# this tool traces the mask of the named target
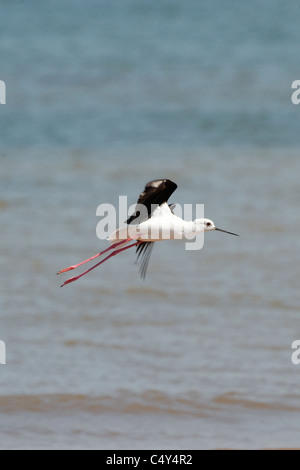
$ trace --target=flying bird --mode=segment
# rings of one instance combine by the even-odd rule
[[[136,247],[137,260],[141,262],[140,267],[141,278],[145,278],[149,261],[152,251],[155,242],[167,239],[189,239],[198,233],[215,230],[237,236],[238,234],[217,228],[212,220],[204,218],[195,219],[194,221],[186,221],[177,216],[173,212],[174,204],[168,204],[168,200],[178,186],[169,179],[161,179],[148,182],[137,201],[134,213],[127,219],[125,227],[118,228],[107,239],[112,245],[105,250],[82,262],[59,271],[57,274],[68,272],[103,255],[108,252],[112,251],[109,255],[86,271],[65,281],[61,287],[73,282],[77,280],[94,269],[99,266],[110,258],[132,247]]]

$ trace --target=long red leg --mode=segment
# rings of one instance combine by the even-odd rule
[[[123,240],[112,245],[103,251],[86,260],[79,263],[75,265],[73,265],[67,268],[63,269],[56,274],[59,274],[64,273],[72,270],[78,267],[95,259],[95,258],[99,257],[107,252],[116,248],[122,244],[129,242],[132,239],[126,239],[128,240]]]
[[[126,246],[118,250],[114,251],[101,261],[86,271],[79,275],[71,278],[67,280],[63,283],[61,287],[62,287],[77,280],[94,269],[99,266],[113,256],[117,255],[119,253],[135,246],[142,242],[139,241],[137,242],[132,244],[128,246]]]

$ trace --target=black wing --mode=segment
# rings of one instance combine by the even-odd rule
[[[145,279],[146,274],[150,257],[154,246],[154,242],[142,242],[137,246],[136,250],[137,256],[137,262],[141,256],[140,274],[143,280]]]
[[[169,198],[178,186],[170,180],[166,179],[152,181],[146,184],[144,191],[140,195],[133,215],[129,217],[126,223],[129,224],[135,221],[135,223],[140,223],[150,218],[154,209],[158,206],[168,201]],[[137,262],[141,256],[140,272],[142,279],[145,279],[146,274],[150,257],[154,246],[154,242],[142,242],[136,247],[137,258]],[[141,211],[141,205],[143,205],[143,211]]]
[[[168,201],[169,198],[176,189],[177,185],[173,182],[167,179],[161,179],[152,181],[146,184],[144,191],[140,194],[135,210],[134,214],[130,216],[126,222],[128,224],[138,220],[139,223],[150,218],[154,209],[158,206]],[[141,213],[141,204],[145,209]]]

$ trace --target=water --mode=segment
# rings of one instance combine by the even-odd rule
[[[259,448],[300,447],[299,368],[291,363],[291,343],[299,337],[299,171],[299,108],[291,104],[291,82],[299,78],[295,59],[299,42],[299,8],[280,1],[241,3],[160,1],[156,2],[126,0],[113,2],[89,0],[82,2],[14,2],[0,6],[6,19],[0,32],[1,76],[7,87],[7,104],[0,107],[1,131],[0,215],[1,225],[0,339],[7,344],[7,364],[0,367],[1,448],[101,448],[116,449]],[[203,251],[185,251],[182,242],[166,242],[155,246],[145,283],[140,280],[133,253],[124,253],[76,283],[59,290],[62,279],[55,276],[57,270],[91,256],[107,245],[96,238],[96,207],[103,202],[117,204],[119,195],[127,195],[131,205],[146,181],[159,177],[169,177],[179,184],[171,202],[205,204],[205,215],[214,220],[217,226],[242,234],[240,238],[218,233],[207,234]]]

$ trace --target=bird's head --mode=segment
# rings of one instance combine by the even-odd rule
[[[210,231],[216,230],[214,231],[219,231],[233,235],[238,236],[240,236],[238,234],[224,230],[217,228],[212,220],[204,218],[199,218],[201,219],[196,219],[194,222],[194,229],[196,233]]]

